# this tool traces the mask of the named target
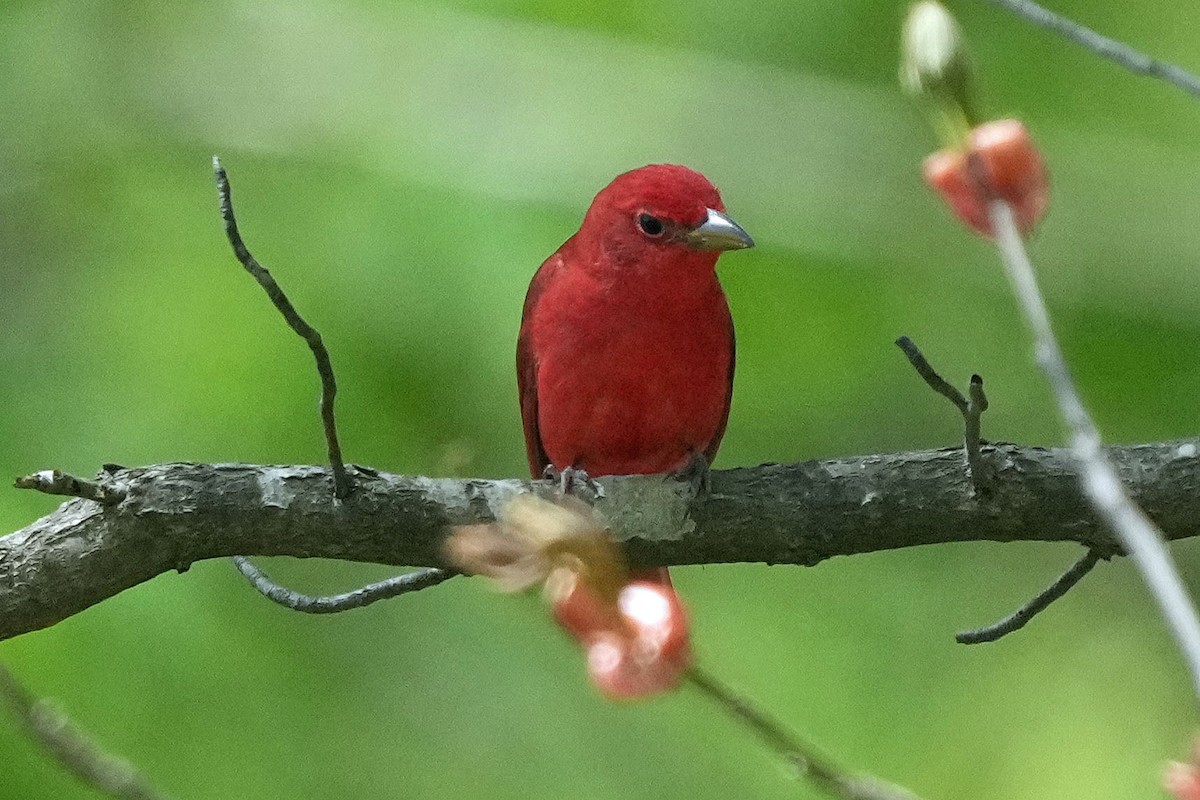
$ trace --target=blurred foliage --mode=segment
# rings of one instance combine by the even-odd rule
[[[229,254],[217,218],[209,155],[225,158],[248,243],[327,339],[339,374],[342,441],[350,460],[404,473],[518,476],[525,470],[511,355],[524,291],[534,269],[576,226],[591,196],[617,172],[654,160],[684,162],[709,174],[760,248],[724,259],[721,271],[739,327],[739,375],[720,466],[949,445],[959,437],[959,416],[917,379],[891,341],[908,333],[956,383],[978,370],[989,382],[985,436],[1039,445],[1061,442],[1061,432],[990,247],[962,232],[919,183],[917,166],[933,139],[895,84],[897,32],[904,4],[857,0],[755,3],[522,0],[153,3],[148,0],[7,0],[0,20],[0,475],[185,459],[321,463],[311,358]],[[211,562],[154,580],[48,630],[0,645],[0,655],[36,692],[57,697],[76,719],[182,799],[372,796],[525,798],[796,797],[797,789],[751,739],[689,693],[629,708],[604,703],[586,686],[577,654],[530,603],[501,599],[469,580],[339,617],[308,619],[256,597],[227,563]],[[973,650],[953,644],[952,631],[1004,615],[1078,555],[1072,547],[975,544],[838,559],[814,569],[749,565],[675,571],[694,612],[699,651],[712,667],[839,758],[939,798],[1142,798],[1154,796],[1161,760],[1184,753],[1196,713],[1178,657],[1129,563],[1107,564],[1019,636]],[[970,40],[992,115],[1020,114],[1042,143],[1054,175],[1054,209],[1033,247],[1068,356],[1109,440],[1151,441],[1196,434],[1200,377],[1200,162],[1195,145],[1200,106],[1172,88],[1130,75],[978,1],[953,3]],[[1200,5],[1061,0],[1056,7],[1164,57],[1194,64]],[[0,798],[92,798],[0,718]],[[270,569],[307,591],[339,590],[386,573],[370,566],[276,560]],[[13,531],[56,506],[48,497],[0,490],[0,530]],[[1197,548],[1175,548],[1195,586]]]

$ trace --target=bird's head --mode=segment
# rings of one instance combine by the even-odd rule
[[[659,267],[692,265],[712,269],[721,251],[753,247],[753,241],[745,231],[724,213],[724,205],[717,189],[701,174],[683,166],[659,164],[646,166],[621,174],[598,193],[587,213],[580,232],[588,245],[595,246],[613,263],[655,269]]]

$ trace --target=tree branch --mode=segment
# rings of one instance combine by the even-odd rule
[[[947,398],[961,413],[965,421],[964,438],[965,453],[973,484],[977,492],[986,497],[990,489],[990,476],[988,464],[982,458],[980,431],[982,414],[988,407],[982,379],[978,374],[972,374],[969,387],[970,399],[942,378],[908,336],[902,336],[895,342],[905,354],[916,371],[935,392]],[[1052,584],[1019,609],[1003,619],[990,625],[957,633],[956,641],[963,644],[976,644],[995,641],[1022,628],[1035,616],[1061,597],[1090,571],[1100,557],[1094,550],[1090,550]]]
[[[1200,78],[1174,64],[1157,60],[1119,41],[1103,35],[1081,24],[1047,9],[1030,0],[986,0],[991,4],[1008,10],[1037,26],[1050,30],[1072,41],[1136,74],[1161,79],[1200,99]]]
[[[1079,484],[1085,497],[1132,558],[1168,624],[1185,660],[1195,691],[1200,698],[1200,617],[1180,578],[1164,540],[1163,533],[1123,485],[1115,467],[1106,456],[1097,427],[1084,406],[1052,328],[1050,318],[1011,206],[992,191],[976,154],[972,153],[968,163],[974,166],[974,178],[993,196],[987,208],[1001,261],[1033,342],[1035,360],[1043,372],[1058,404],[1061,417],[1070,433],[1070,453],[1080,466]]]
[[[981,454],[981,416],[989,406],[983,387],[983,378],[976,373],[971,376],[969,387],[970,398],[965,397],[957,388],[950,384],[934,369],[914,342],[908,336],[902,336],[894,342],[904,353],[913,367],[932,390],[945,397],[959,410],[964,420],[964,450],[973,485],[978,493],[985,495],[990,491],[990,476],[989,469]]]
[[[24,724],[31,737],[79,779],[112,797],[122,800],[167,800],[168,796],[159,792],[127,761],[104,751],[48,700],[36,698],[22,686],[5,666],[0,663],[0,698]]]
[[[448,526],[491,520],[514,493],[529,488],[529,481],[434,479],[362,472],[353,495],[338,502],[329,493],[329,471],[322,467],[175,463],[115,471],[110,478],[126,490],[124,501],[107,507],[79,498],[19,531],[0,538],[0,640],[45,627],[166,571],[184,571],[196,560],[236,555],[282,555],[331,558],[405,566],[443,566],[440,550]],[[686,483],[659,476],[600,478],[606,496],[597,502],[636,567],[745,562],[812,565],[832,556],[956,541],[1075,541],[1108,556],[1123,550],[1078,491],[1079,467],[1066,450],[988,444],[983,451],[995,467],[993,492],[985,504],[976,499],[958,448],[713,471],[711,493],[693,501]],[[1107,454],[1136,499],[1171,539],[1200,535],[1200,438],[1171,443],[1111,448]]]
[[[75,497],[92,500],[103,505],[109,505],[117,503],[124,498],[123,490],[106,481],[106,475],[102,472],[99,480],[93,481],[85,479],[57,470],[45,470],[33,474],[17,478],[14,482],[14,488],[31,489],[48,494]]]

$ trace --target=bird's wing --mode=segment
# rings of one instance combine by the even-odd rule
[[[726,394],[724,405],[724,412],[712,438],[703,452],[710,466],[714,461],[726,428],[729,416],[731,404],[736,358],[736,336],[731,316],[726,308],[728,320],[727,324],[729,329],[730,349]]]
[[[554,253],[538,270],[530,284],[524,304],[520,331],[517,342],[516,363],[520,405],[523,423],[528,461],[532,477],[536,479],[541,478],[545,469],[550,463],[541,440],[538,419],[538,398],[537,394],[538,366],[536,355],[533,349],[533,320],[538,302],[551,276],[559,267],[561,260],[559,253]]]

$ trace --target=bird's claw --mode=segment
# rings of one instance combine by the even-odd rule
[[[588,475],[586,471],[570,466],[560,470],[551,463],[543,471],[543,478],[557,483],[560,493],[578,496],[580,487],[584,488],[591,493],[594,499],[602,499],[605,495],[603,487]]]
[[[672,473],[672,477],[678,480],[688,482],[693,498],[705,497],[711,493],[711,469],[707,457],[699,451],[692,451],[687,463],[679,469]]]

